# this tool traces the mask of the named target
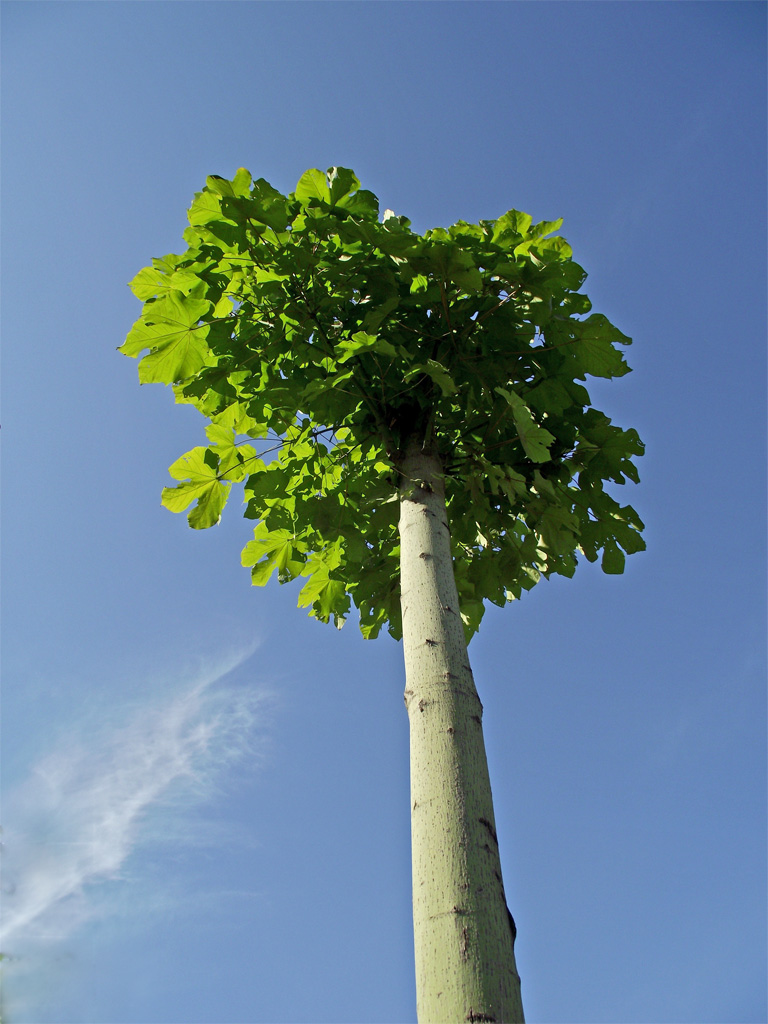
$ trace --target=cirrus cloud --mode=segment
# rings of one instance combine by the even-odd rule
[[[151,696],[86,718],[33,764],[25,779],[5,798],[2,949],[10,958],[6,1001],[13,995],[13,975],[21,989],[41,950],[61,944],[86,921],[116,911],[120,901],[102,898],[105,890],[132,889],[134,880],[126,874],[126,861],[136,851],[161,836],[183,836],[195,809],[215,792],[226,768],[245,757],[260,753],[264,740],[261,732],[270,695],[264,690],[223,681],[256,649],[252,647],[198,670],[186,683],[154,687]],[[16,990],[13,1002],[24,1003],[23,992]]]

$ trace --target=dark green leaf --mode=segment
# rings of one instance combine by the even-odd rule
[[[548,461],[550,457],[549,447],[555,439],[550,432],[536,423],[530,410],[522,399],[515,393],[496,386],[495,391],[503,397],[511,406],[518,435],[525,451],[531,461],[539,463]]]
[[[628,345],[631,340],[619,331],[601,314],[593,314],[578,324],[577,333],[578,342],[575,350],[578,361],[584,373],[607,378],[621,376],[630,371],[621,352],[614,348],[614,344]]]
[[[601,567],[606,574],[623,574],[625,566],[625,557],[624,553],[618,546],[614,540],[608,539],[606,542],[601,562]]]

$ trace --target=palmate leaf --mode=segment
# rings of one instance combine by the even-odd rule
[[[137,356],[147,348],[151,351],[140,360],[139,377],[141,383],[175,383],[191,377],[212,360],[206,341],[210,325],[199,322],[211,308],[211,303],[203,299],[193,299],[175,290],[156,300],[146,303],[144,315],[134,326],[119,351],[129,356]]]
[[[172,289],[171,280],[171,275],[162,271],[155,267],[145,267],[132,279],[129,285],[136,296],[143,301],[167,293]]]
[[[209,176],[206,180],[206,188],[210,191],[225,197],[241,196],[248,197],[252,181],[251,173],[246,168],[239,168],[231,182],[221,176],[215,175]]]
[[[608,378],[622,376],[630,371],[622,354],[614,346],[615,344],[630,345],[631,340],[611,324],[609,320],[601,314],[592,314],[585,320],[578,323],[576,331],[578,341],[575,348],[576,357],[584,373],[595,376]]]
[[[625,566],[625,555],[624,553],[613,538],[608,538],[605,543],[603,554],[601,561],[601,568],[607,574],[623,574]]]
[[[514,210],[510,210],[502,216],[494,223],[492,240],[496,244],[506,248],[512,248],[525,238],[532,223],[531,215]]]
[[[328,622],[332,616],[338,629],[343,625],[350,606],[350,601],[345,584],[342,580],[331,578],[330,574],[333,568],[337,568],[341,558],[341,544],[337,542],[331,551],[311,557],[302,573],[310,577],[299,593],[298,606],[311,608],[310,614],[321,621]]]
[[[331,204],[331,193],[328,183],[326,174],[317,169],[309,169],[302,175],[296,187],[295,197],[302,203],[307,203],[318,200]]]
[[[404,375],[404,380],[409,381],[424,374],[436,384],[442,396],[448,396],[456,394],[458,389],[447,368],[432,358],[423,363],[418,363]]]
[[[594,410],[588,410],[583,419],[582,438],[574,458],[575,465],[582,469],[581,477],[586,481],[597,481],[611,479],[622,485],[626,477],[637,483],[639,479],[637,468],[631,460],[632,455],[639,456],[644,453],[644,446],[637,433],[633,428],[625,431],[613,425],[608,417]]]
[[[198,293],[203,291],[201,280],[196,272],[183,269],[163,268],[156,266],[144,268],[136,275],[129,285],[136,296],[144,301],[157,297],[167,296],[174,292],[178,292],[186,296],[194,289]],[[179,257],[169,257],[177,260]]]
[[[220,423],[212,423],[206,429],[206,433],[211,443],[210,447],[218,457],[218,472],[220,477],[233,481],[243,480],[248,473],[253,471],[253,463],[255,459],[255,450],[250,444],[237,445],[235,430]]]
[[[548,461],[550,457],[549,448],[555,438],[547,429],[535,423],[531,411],[520,396],[504,388],[496,387],[495,391],[505,399],[511,407],[519,438],[527,455],[532,462],[539,463]]]
[[[305,563],[302,553],[306,548],[306,544],[302,543],[291,530],[284,528],[270,530],[262,520],[254,529],[254,539],[247,544],[241,555],[241,563],[246,567],[252,567],[252,581],[254,585],[264,586],[276,568],[282,581],[293,579],[301,573]]]
[[[392,357],[397,356],[397,349],[385,338],[380,338],[375,334],[369,334],[365,332],[356,332],[351,338],[342,340],[337,347],[342,354],[339,363],[344,363],[363,352],[369,351]]]
[[[347,168],[337,167],[332,167],[327,172],[327,179],[330,190],[330,196],[332,204],[337,204],[343,199],[358,190],[360,186],[360,182],[352,170]]]
[[[198,502],[188,516],[190,527],[197,529],[207,528],[218,523],[228,495],[228,487],[220,481],[218,473],[218,458],[209,448],[197,447],[176,460],[169,469],[170,476],[183,482],[176,486],[164,488],[162,494],[162,504],[171,511],[177,512],[184,511],[194,500]]]

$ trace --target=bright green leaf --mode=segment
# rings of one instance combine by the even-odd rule
[[[326,174],[318,169],[308,169],[301,177],[296,187],[295,196],[303,205],[316,200],[331,204],[331,193],[329,188]]]
[[[164,487],[162,494],[162,504],[172,512],[183,512],[193,500],[198,502],[188,517],[191,528],[200,529],[207,528],[218,523],[228,495],[228,488],[218,479],[218,458],[208,449],[199,446],[175,461],[169,469],[170,476],[183,482],[175,487]]]
[[[143,301],[167,293],[171,288],[171,279],[170,275],[154,267],[144,267],[128,284],[136,296]]]
[[[134,326],[120,350],[127,355],[136,356],[146,349],[151,351],[140,361],[139,376],[141,382],[174,383],[192,376],[211,360],[206,340],[209,325],[198,322],[210,309],[210,302],[187,297],[175,291],[155,301],[145,304],[143,317]]]
[[[188,214],[189,223],[192,227],[208,225],[212,221],[226,219],[222,213],[221,197],[209,191],[205,191],[196,195]]]

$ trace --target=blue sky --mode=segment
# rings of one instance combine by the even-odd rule
[[[159,505],[169,463],[201,441],[204,421],[157,386],[138,387],[135,364],[115,352],[141,308],[125,284],[152,257],[179,250],[187,206],[209,173],[231,176],[242,165],[288,192],[307,167],[351,166],[385,206],[411,217],[415,229],[498,216],[513,206],[541,220],[562,217],[594,306],[634,339],[630,377],[589,387],[596,405],[647,442],[640,483],[628,497],[647,523],[648,553],[632,557],[622,578],[583,565],[574,579],[544,582],[511,608],[490,610],[469,652],[481,695],[507,894],[518,925],[517,950],[528,1022],[762,1022],[766,1021],[765,492],[766,9],[764,3],[418,2],[3,2],[4,847],[5,1009],[8,1024],[256,1024],[260,1022],[413,1022],[407,736],[400,647],[388,638],[365,643],[350,622],[341,633],[305,618],[292,588],[252,589],[238,556],[251,528],[230,504],[219,528],[199,534]]]

